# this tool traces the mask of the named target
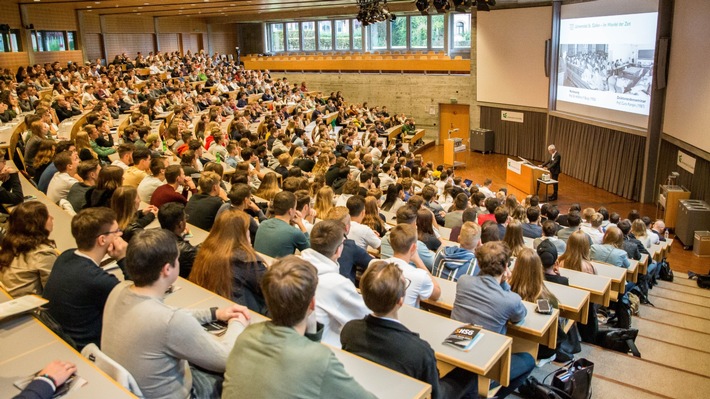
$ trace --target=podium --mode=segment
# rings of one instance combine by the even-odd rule
[[[461,138],[450,138],[444,141],[444,165],[449,165],[454,168],[461,167],[465,167],[465,162],[456,161],[456,154],[460,152],[466,152],[466,146]]]
[[[684,187],[676,185],[660,185],[659,190],[659,194],[657,204],[664,209],[664,214],[663,218],[665,223],[666,228],[675,230],[677,223],[678,205],[681,200],[689,199],[691,192]]]
[[[542,175],[547,170],[508,157],[507,162],[506,180],[507,184],[518,189],[527,195],[536,195],[538,179],[541,179]]]

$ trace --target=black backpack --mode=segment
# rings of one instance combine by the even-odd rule
[[[664,281],[667,281],[672,282],[674,278],[673,272],[669,264],[666,259],[667,258],[663,258],[660,262],[659,265],[660,269],[659,274],[660,279]]]

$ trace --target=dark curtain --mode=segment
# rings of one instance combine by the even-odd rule
[[[692,199],[699,199],[710,203],[710,161],[699,157],[689,152],[666,140],[662,140],[658,168],[656,187],[656,195],[658,192],[658,185],[667,183],[667,178],[671,172],[678,172],[679,176],[676,180],[676,184],[683,186],[690,190]],[[696,158],[695,172],[692,174],[684,169],[677,165],[677,156],[679,150]]]
[[[628,199],[638,201],[643,170],[645,142],[645,137],[626,133],[556,117],[551,117],[550,142],[555,144],[562,157],[562,173],[573,177]]]
[[[546,150],[547,144],[545,143],[546,113],[526,111],[514,111],[524,113],[524,123],[520,123],[505,121],[501,121],[501,113],[504,109],[483,106],[481,109],[481,128],[493,130],[495,135],[495,152],[498,153],[524,157],[525,158],[540,161],[546,159]]]

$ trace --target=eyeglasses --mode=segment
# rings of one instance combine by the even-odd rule
[[[122,233],[122,229],[117,229],[117,230],[105,232],[100,234],[96,236],[97,238],[104,235],[108,235]]]

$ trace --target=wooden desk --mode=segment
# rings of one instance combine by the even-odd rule
[[[401,322],[411,330],[419,333],[421,338],[428,342],[434,351],[438,362],[450,367],[459,367],[479,375],[479,395],[487,396],[490,380],[495,380],[508,387],[510,381],[510,359],[512,352],[512,339],[503,335],[484,330],[482,339],[467,352],[442,344],[443,340],[457,328],[461,327],[464,323],[405,305],[399,311],[398,315]]]
[[[611,279],[611,285],[612,297],[620,295],[625,292],[625,288],[628,269],[601,262],[591,261],[598,275],[608,277]]]
[[[85,386],[71,393],[70,397],[81,399],[108,398],[136,398],[135,396],[101,371],[95,365],[72,348],[31,315],[24,315],[0,321],[0,383],[0,391],[5,395],[14,395],[20,392],[12,383],[38,371],[51,361],[59,359],[77,364],[77,375],[89,382]],[[0,302],[8,301],[10,297],[5,291],[0,289]]]
[[[507,332],[508,335],[534,343],[540,343],[554,349],[556,346],[556,342],[559,311],[556,309],[552,315],[547,315],[539,314],[534,311],[536,305],[528,302],[524,302],[528,313],[523,323],[516,324],[508,323]],[[438,301],[425,300],[421,301],[423,307],[427,307],[444,314],[450,316],[455,299],[457,282],[434,277],[441,288],[441,295]],[[528,345],[524,342],[522,346],[515,345],[524,351],[531,353],[535,357],[537,354],[537,345]]]
[[[627,275],[626,280],[634,282],[638,282],[638,276],[640,271],[639,268],[639,261],[633,259],[629,259],[630,265],[628,269],[627,270]]]
[[[611,295],[611,280],[609,277],[598,275],[594,275],[568,269],[560,268],[559,270],[561,275],[568,278],[571,287],[580,289],[590,293],[590,302],[604,306],[609,306]]]
[[[641,258],[638,262],[638,273],[641,274],[647,274],[647,270],[649,263],[649,255],[645,254],[641,254]]]
[[[584,290],[546,281],[545,285],[555,297],[559,300],[559,308],[561,316],[571,320],[585,324],[587,323],[590,303],[590,293]]]
[[[520,190],[527,195],[535,195],[537,180],[541,178],[545,170],[516,160],[511,158],[507,158],[506,183]]]
[[[329,346],[345,367],[346,371],[350,374],[366,389],[381,399],[412,398],[427,398],[431,392],[430,385],[404,375],[354,355],[345,352],[340,349]],[[188,308],[199,308],[222,307],[232,305],[231,301],[201,288],[186,280],[179,278],[175,285],[184,287],[165,298],[165,302],[171,304],[178,302],[189,303]],[[263,322],[269,320],[262,315],[252,312],[252,323]],[[210,294],[205,297],[205,293]]]

